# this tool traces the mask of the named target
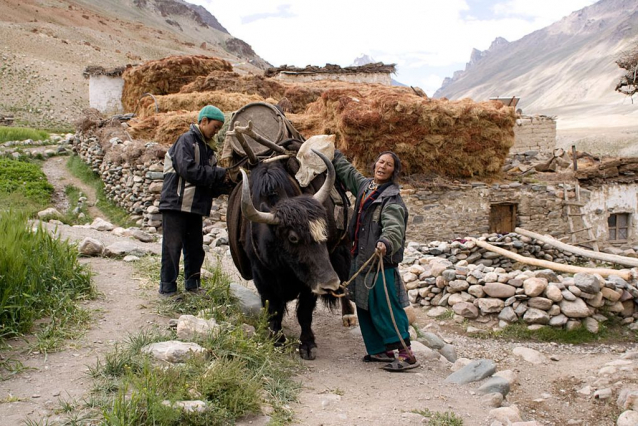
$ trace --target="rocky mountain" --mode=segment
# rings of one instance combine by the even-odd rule
[[[634,0],[602,0],[590,6],[575,12],[555,23],[513,42],[498,37],[486,51],[474,50],[464,71],[457,71],[452,78],[447,79],[433,97],[446,97],[450,99],[471,98],[475,100],[484,100],[496,96],[520,96],[519,106],[524,113],[557,115],[559,135],[564,135],[570,132],[583,136],[591,129],[620,129],[638,125],[638,106],[626,97],[613,90],[623,72],[615,63],[621,52],[638,43],[638,3]],[[628,139],[620,134],[620,140]]]
[[[372,63],[378,63],[375,59],[370,56],[366,54],[362,54],[362,55],[358,57],[353,61],[352,66],[361,66]],[[391,82],[393,86],[403,86],[405,87],[406,85],[398,81],[393,78],[391,78]]]
[[[217,20],[214,15],[202,7],[179,0],[56,0],[49,1],[29,0],[0,1],[0,114],[14,114],[17,124],[48,127],[68,127],[81,110],[88,107],[89,83],[82,75],[86,66],[118,67],[173,55],[186,54],[201,54],[219,57],[230,61],[237,72],[260,73],[271,65],[258,56],[247,43],[232,36]]]

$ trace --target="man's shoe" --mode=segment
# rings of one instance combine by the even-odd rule
[[[160,292],[159,294],[160,298],[167,300],[178,301],[182,300],[183,297],[175,291],[176,292],[163,292],[165,293]]]
[[[202,295],[206,293],[205,289],[201,287],[195,287],[197,288],[190,289],[186,289],[187,292],[191,294],[200,294]]]

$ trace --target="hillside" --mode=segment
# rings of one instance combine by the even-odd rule
[[[636,138],[638,122],[638,106],[629,99],[613,90],[623,71],[614,63],[621,52],[638,42],[638,3],[634,0],[602,0],[597,3],[574,13],[549,26],[510,43],[501,38],[496,39],[488,51],[482,52],[475,50],[465,70],[456,72],[453,78],[447,79],[434,96],[452,99],[471,98],[475,100],[483,100],[493,96],[514,95],[522,98],[518,106],[527,114],[556,115],[560,145],[576,143],[578,148],[594,151],[636,155]]]
[[[177,0],[103,0],[99,2],[84,0],[55,0],[43,2],[36,0],[12,0],[0,2],[0,113],[14,114],[17,124],[48,127],[69,125],[88,104],[88,80],[81,75],[87,65],[112,67],[138,63],[177,54],[203,54],[219,57],[230,61],[237,72],[260,73],[270,65],[257,55],[247,43],[233,37],[206,9]]]

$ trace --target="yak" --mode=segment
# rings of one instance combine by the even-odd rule
[[[236,265],[246,280],[252,278],[270,317],[269,327],[274,334],[282,330],[282,321],[288,301],[298,299],[296,314],[301,328],[299,351],[301,358],[310,360],[315,359],[317,346],[312,328],[312,316],[319,296],[330,306],[336,306],[335,292],[341,292],[340,283],[347,278],[350,266],[350,253],[336,226],[333,212],[334,205],[330,195],[335,179],[334,167],[328,158],[315,151],[329,168],[324,182],[314,195],[304,194],[284,161],[261,162],[251,171],[249,179],[242,168],[242,184],[237,186],[230,196],[228,213],[229,233],[235,228],[239,239],[230,248]],[[344,325],[356,325],[356,317],[351,303],[343,297],[341,304]],[[239,205],[237,197],[241,197],[241,209],[230,207]],[[241,212],[242,217],[239,222],[236,216]]]

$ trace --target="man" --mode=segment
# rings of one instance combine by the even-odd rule
[[[184,251],[184,268],[185,290],[191,292],[200,292],[200,274],[205,254],[203,248],[202,218],[210,213],[213,197],[228,192],[228,183],[226,179],[226,169],[216,166],[214,135],[219,131],[225,120],[222,112],[214,106],[208,104],[198,113],[198,124],[191,124],[189,131],[181,135],[166,154],[164,164],[164,179],[159,208],[163,217],[163,233],[161,270],[159,294],[169,298],[177,293],[177,281],[181,251]]]

